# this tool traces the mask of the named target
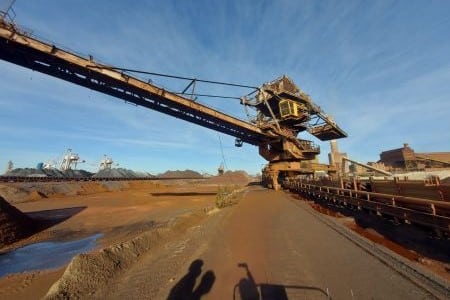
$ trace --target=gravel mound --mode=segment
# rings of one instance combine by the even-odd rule
[[[161,174],[158,174],[158,177],[165,178],[190,178],[188,179],[197,178],[203,178],[203,176],[199,173],[195,171],[191,170],[186,170],[182,171],[178,170],[175,171],[169,170]]]
[[[221,175],[215,176],[208,179],[208,183],[219,184],[228,184],[241,185],[245,185],[252,181],[252,177],[248,175],[245,171],[239,170],[237,171],[228,171]]]
[[[27,216],[16,208],[8,203],[4,198],[0,197],[0,247],[10,244],[20,239],[30,235],[34,232],[34,221]]]
[[[115,276],[122,270],[127,269],[141,255],[150,249],[159,239],[160,233],[154,232],[144,234],[130,241],[106,248],[96,253],[80,254],[74,257],[59,280],[55,282],[46,295],[44,299],[68,299],[72,298],[76,299],[85,298],[94,294],[101,288],[107,285],[108,281]]]
[[[109,284],[122,272],[130,267],[137,262],[142,255],[156,247],[165,240],[175,236],[184,235],[187,229],[199,223],[206,216],[203,214],[193,214],[180,217],[161,227],[145,232],[130,240],[122,243],[105,248],[97,252],[76,255],[67,267],[61,278],[52,285],[44,299],[90,299],[97,298],[109,288]]]
[[[17,203],[21,201],[23,201],[28,198],[29,192],[30,191],[28,191],[22,187],[17,185],[4,184],[0,184],[0,197],[2,197],[9,200],[7,201],[12,204]]]
[[[92,177],[97,178],[129,178],[148,177],[154,177],[154,176],[148,173],[144,172],[136,172],[128,169],[120,168],[114,168],[112,169],[108,169],[102,170],[93,175]]]
[[[66,178],[70,177],[75,178],[91,177],[93,173],[83,170],[72,170],[62,171],[55,169],[46,169],[24,168],[18,168],[4,174],[3,176],[31,177],[47,177]]]
[[[84,170],[72,170],[62,171],[55,169],[46,169],[22,168],[18,168],[4,174],[3,176],[31,177],[42,177],[65,178],[87,178],[91,177],[96,178],[127,178],[150,177],[155,177],[149,173],[143,172],[137,172],[127,169],[122,168],[118,168],[102,170],[96,173],[92,173]]]
[[[68,170],[63,172],[62,171],[63,177],[74,177],[79,178],[90,177],[94,174],[93,173],[83,170]]]

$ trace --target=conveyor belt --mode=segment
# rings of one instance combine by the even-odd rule
[[[132,103],[141,106],[154,110],[230,135],[250,144],[257,145],[271,138],[268,134],[263,132],[256,126],[173,93],[99,63],[90,58],[85,58],[40,41],[18,30],[12,25],[0,21],[0,59],[94,90]]]
[[[450,202],[443,201],[439,201],[403,196],[377,193],[317,185],[292,180],[283,182],[283,187],[288,189],[310,199],[324,201],[331,204],[340,205],[361,210],[371,211],[381,216],[386,215],[408,223],[412,223],[419,224],[426,227],[431,228],[440,233],[450,233]]]

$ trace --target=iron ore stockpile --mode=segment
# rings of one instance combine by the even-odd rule
[[[50,169],[20,168],[18,168],[7,172],[0,177],[0,181],[44,181],[52,181],[53,178],[58,181],[71,180],[79,180],[83,181],[93,180],[114,179],[118,180],[123,179],[148,179],[155,178],[155,176],[147,172],[139,172],[127,169],[121,168],[104,169],[100,170],[96,173],[89,172],[84,170],[74,170],[70,169],[66,170],[59,170],[54,168]]]
[[[18,168],[11,171],[7,172],[2,176],[7,177],[46,177],[63,178],[67,177],[68,178],[73,178],[90,177],[94,175],[93,173],[83,170],[67,170],[63,171],[56,169],[46,169],[24,168]]]
[[[154,177],[154,176],[146,172],[138,172],[126,169],[120,168],[116,168],[112,169],[107,169],[101,170],[91,176],[94,178],[142,178],[146,177],[150,178]]]
[[[250,176],[244,171],[227,171],[220,176],[215,176],[209,179],[208,181],[209,183],[220,184],[239,184],[243,182],[256,181],[258,181],[258,179],[254,177]]]
[[[146,172],[138,172],[126,169],[120,168],[107,169],[101,170],[96,173],[89,172],[84,170],[73,170],[71,169],[62,171],[57,169],[46,169],[24,168],[18,168],[4,174],[3,177],[42,177],[65,178],[86,178],[90,177],[97,178],[101,177],[104,178],[112,177],[123,178],[148,177],[155,177],[150,174]]]
[[[195,171],[191,170],[186,170],[182,171],[178,170],[174,171],[169,170],[165,172],[157,175],[157,177],[162,178],[195,178],[199,179],[204,177],[199,173]]]

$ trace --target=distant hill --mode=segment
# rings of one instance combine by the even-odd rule
[[[158,174],[157,177],[166,178],[203,178],[203,176],[199,173],[195,171],[191,170],[186,170],[182,171],[178,170],[175,171],[169,170],[161,174]]]

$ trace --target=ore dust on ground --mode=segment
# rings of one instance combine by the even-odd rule
[[[218,188],[224,183],[213,182],[177,181],[169,185],[152,182],[130,182],[113,190],[106,187],[87,186],[70,195],[43,193],[35,193],[24,201],[16,199],[13,206],[44,225],[42,231],[8,246],[11,249],[45,241],[68,241],[86,238],[98,233],[104,234],[96,243],[96,250],[136,238],[141,234],[195,213],[202,212],[206,216],[187,223],[190,227],[173,227],[166,239],[160,239],[164,244],[155,246],[149,253],[135,258],[134,265],[112,276],[111,281],[115,284],[100,288],[96,298],[108,297],[115,300],[125,295],[130,298],[170,299],[171,295],[175,297],[181,292],[204,299],[266,299],[270,298],[287,299],[367,298],[423,299],[430,296],[394,271],[317,220],[313,215],[314,210],[339,219],[343,216],[328,209],[310,205],[282,192],[277,192],[257,186],[249,186],[237,197],[237,204],[220,210],[213,209]],[[63,268],[8,275],[0,279],[0,299],[42,298],[64,272]]]

